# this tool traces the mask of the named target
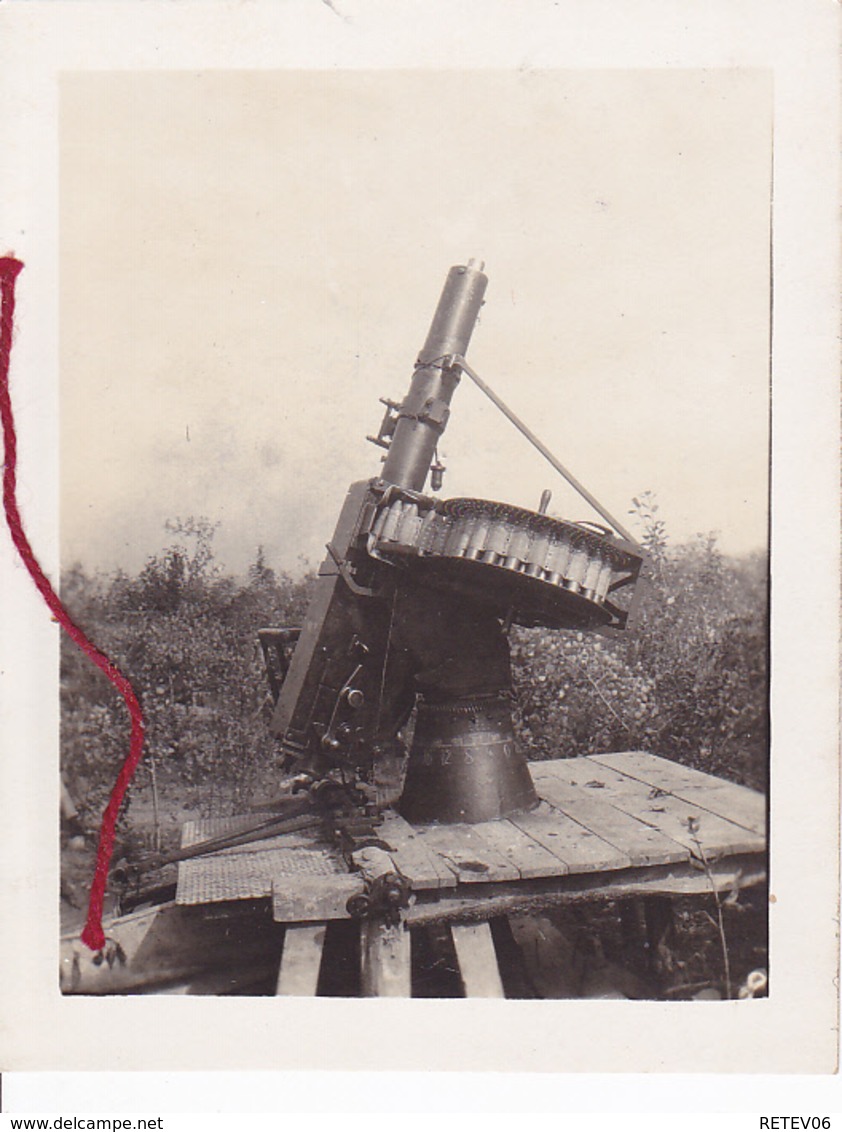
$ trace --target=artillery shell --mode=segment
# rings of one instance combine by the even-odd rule
[[[607,560],[602,565],[596,587],[596,592],[595,596],[597,601],[602,602],[606,597],[612,579],[613,569],[611,562]]]
[[[411,501],[404,504],[402,515],[396,534],[396,540],[403,545],[415,547],[421,524],[417,505]]]
[[[564,582],[565,587],[576,592],[580,589],[587,569],[588,561],[588,553],[584,548],[575,549],[566,570]]]
[[[383,525],[382,531],[380,536],[382,541],[395,541],[397,529],[401,519],[403,509],[400,500],[395,500],[389,507],[387,516]]]
[[[592,600],[594,599],[602,567],[602,560],[599,555],[595,555],[589,559],[583,582],[583,588],[587,597]]]
[[[472,559],[478,559],[485,549],[487,537],[491,521],[489,516],[480,513],[475,519],[464,553],[464,557]]]
[[[528,558],[525,564],[525,573],[531,576],[541,577],[543,572],[550,547],[550,538],[548,534],[535,532],[528,548]]]

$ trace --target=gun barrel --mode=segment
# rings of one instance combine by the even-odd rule
[[[459,379],[457,371],[444,369],[440,360],[450,355],[462,355],[466,352],[484,296],[488,280],[480,267],[470,259],[466,265],[452,267],[449,272],[412,380],[409,391],[400,408],[391,445],[382,470],[382,478],[388,482],[418,492],[423,490],[437,442],[447,423],[450,401]]]

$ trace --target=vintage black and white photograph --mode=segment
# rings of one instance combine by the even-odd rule
[[[42,1103],[45,1071],[75,1088],[102,1077],[101,1110],[141,1112],[143,1079],[183,1077],[212,1109],[385,1104],[386,1085],[414,1104],[443,1112],[458,1077],[488,1106],[621,1110],[639,1086],[661,1110],[766,1111],[781,1074],[831,1074],[838,1063],[838,399],[837,16],[819,1],[629,2],[341,0],[102,4],[4,6],[0,291],[0,382],[6,536],[0,543],[0,895],[2,932],[4,1104]]]
[[[81,943],[103,811],[128,748],[123,699],[68,639],[61,649],[61,990],[65,996],[156,995],[550,999],[748,1002],[768,994],[767,794],[769,785],[769,546],[772,80],[765,69],[75,72],[59,80],[61,595],[72,617],[131,681],[145,715],[145,750],[119,813],[99,951]]]

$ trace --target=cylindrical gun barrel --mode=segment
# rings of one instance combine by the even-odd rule
[[[484,296],[488,281],[481,266],[477,267],[474,260],[469,260],[467,265],[454,267],[450,269],[424,345],[419,355],[419,363],[424,364],[434,362],[445,356],[462,353],[457,347],[462,342],[467,349]]]
[[[425,344],[420,353],[409,391],[400,408],[398,419],[381,475],[386,481],[414,491],[423,490],[436,445],[447,421],[449,404],[458,381],[458,371],[442,369],[441,360],[450,355],[463,355],[469,343],[483,299],[488,281],[481,268],[469,261],[467,265],[450,268]]]

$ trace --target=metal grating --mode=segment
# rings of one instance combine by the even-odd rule
[[[225,901],[262,898],[271,896],[273,877],[290,876],[326,876],[347,874],[348,870],[339,853],[322,845],[314,845],[312,835],[293,833],[219,851],[204,857],[184,861],[179,864],[176,897],[176,904],[193,905]],[[186,823],[182,832],[182,846],[187,847],[207,838],[236,831],[259,821],[263,815],[250,815],[229,818],[200,820]]]
[[[228,817],[203,819],[188,821],[182,828],[181,848],[187,848],[204,840],[229,834],[234,834],[277,816],[270,813],[255,813]],[[286,845],[312,845],[314,841],[314,834],[303,831],[265,838],[264,840],[252,842],[247,845],[219,851],[221,853],[236,854],[250,849],[261,850],[277,842],[282,842]]]

